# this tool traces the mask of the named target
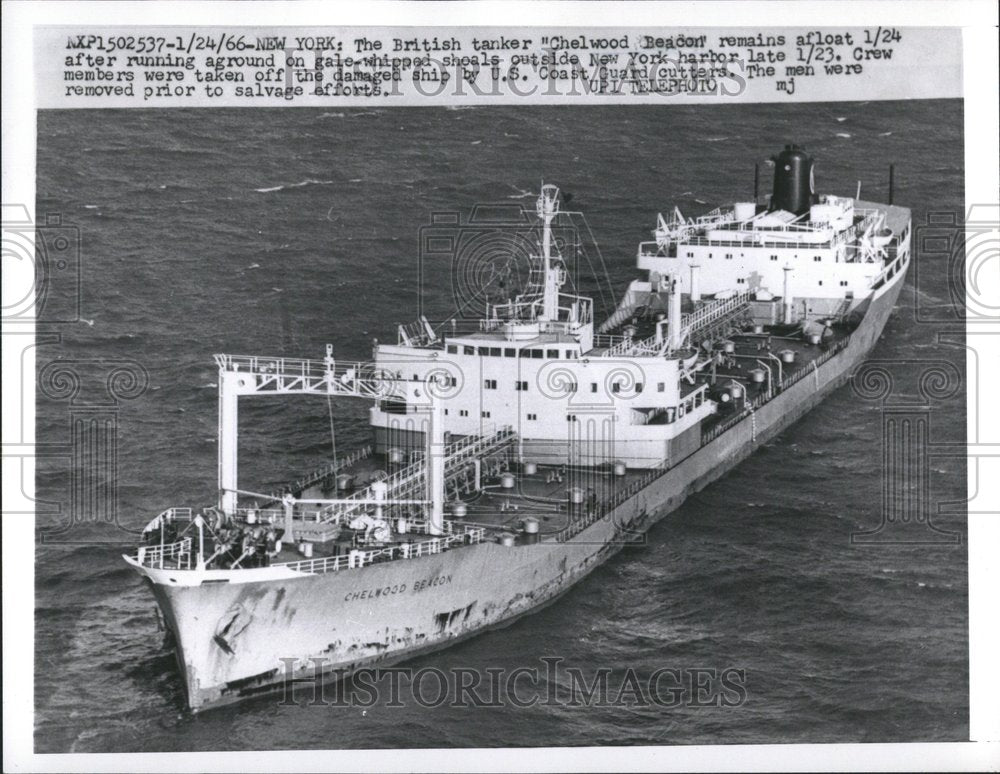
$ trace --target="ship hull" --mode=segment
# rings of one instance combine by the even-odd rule
[[[153,578],[153,591],[176,640],[177,653],[191,709],[200,710],[279,689],[291,679],[312,678],[322,672],[343,676],[364,667],[386,666],[421,653],[436,650],[493,627],[504,625],[542,606],[575,584],[638,534],[678,507],[688,495],[705,487],[803,415],[844,382],[877,341],[894,306],[906,272],[901,271],[874,294],[848,346],[745,418],[677,463],[607,514],[568,540],[509,546],[488,542],[415,559],[389,562],[358,569],[284,579],[182,586]]]

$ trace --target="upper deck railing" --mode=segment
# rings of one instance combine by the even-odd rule
[[[464,525],[445,522],[448,531],[445,535],[411,543],[398,543],[368,550],[356,550],[338,556],[324,557],[269,565],[305,573],[316,574],[360,568],[381,562],[410,559],[437,554],[457,546],[474,544],[483,542],[486,531],[484,527]]]
[[[703,235],[691,235],[672,243],[679,249],[688,246],[703,246],[749,248],[766,247],[798,247],[808,240],[795,239],[793,235],[803,236],[814,235],[820,239],[808,244],[821,244],[828,247],[835,247],[855,240],[869,228],[874,225],[881,215],[881,211],[869,209],[854,209],[855,216],[861,215],[861,219],[842,231],[832,232],[830,227],[822,224],[800,223],[772,226],[751,230],[752,235],[741,239],[733,239],[709,238]],[[637,258],[665,257],[662,244],[655,240],[640,242]],[[831,231],[829,238],[825,235],[824,231]],[[720,227],[723,231],[728,229]]]

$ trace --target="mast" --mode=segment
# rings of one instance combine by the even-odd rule
[[[425,391],[429,402],[426,408],[427,414],[427,423],[425,433],[425,459],[426,497],[429,502],[429,535],[444,535],[445,435],[442,396],[436,393],[437,385],[432,376],[427,382]]]
[[[235,370],[229,370],[219,361],[218,398],[218,480],[219,508],[225,513],[230,514],[235,512],[237,507],[238,468],[238,399],[240,384],[240,374]]]
[[[552,246],[551,223],[558,211],[558,203],[559,189],[554,185],[542,185],[536,208],[538,216],[543,219],[542,258],[544,274],[543,305],[543,315],[549,320],[558,320],[559,284],[559,270],[552,265]]]

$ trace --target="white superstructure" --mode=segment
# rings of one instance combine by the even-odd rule
[[[669,219],[659,216],[654,241],[640,244],[637,262],[648,278],[632,282],[617,310],[596,331],[591,299],[562,292],[567,270],[551,238],[551,223],[560,213],[558,188],[544,185],[536,209],[540,224],[536,261],[542,280],[508,303],[490,306],[477,331],[458,334],[421,320],[412,336],[401,326],[398,344],[376,346],[375,363],[401,386],[400,392],[377,402],[370,412],[379,450],[419,446],[422,429],[417,392],[428,374],[443,369],[454,375],[453,392],[444,405],[444,423],[451,435],[475,435],[490,427],[513,427],[537,460],[564,460],[571,448],[575,465],[604,465],[610,456],[634,468],[658,466],[688,451],[701,421],[716,411],[708,375],[725,354],[721,343],[728,331],[750,322],[801,328],[847,318],[885,278],[887,271],[908,248],[909,232],[894,234],[886,228],[884,210],[863,207],[853,199],[834,196],[814,197],[799,213],[747,201],[716,209],[704,216],[686,220],[676,209]],[[578,442],[590,435],[602,438],[600,448]]]

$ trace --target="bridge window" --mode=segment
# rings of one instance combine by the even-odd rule
[[[478,355],[483,356],[488,356],[489,354],[489,347],[479,347],[478,350]]]
[[[464,346],[463,349],[463,353],[467,355],[471,355],[475,354],[475,350],[474,347],[468,346]]]
[[[447,348],[448,353],[453,354],[457,354],[458,350],[458,349],[457,345],[448,345]]]
[[[497,389],[497,380],[493,379],[487,379],[483,382],[486,389],[493,389],[493,390]]]
[[[497,347],[491,347],[489,351],[490,356],[501,357],[501,348]]]
[[[516,350],[513,348],[504,348],[504,357],[512,358],[516,357]]]
[[[621,383],[617,382],[616,382],[612,384],[612,393],[620,393],[621,389]]]
[[[598,390],[598,386],[596,382],[592,382],[591,385],[591,392],[595,394]]]
[[[546,351],[547,358],[552,359],[558,359],[560,355],[559,349],[551,349]]]
[[[575,350],[566,350],[565,355],[566,359],[577,359],[577,354]]]
[[[665,391],[665,383],[660,381],[657,385],[657,391],[661,393]]]
[[[542,359],[544,356],[544,350],[538,349],[532,349],[531,352],[531,358],[536,359]]]
[[[644,387],[644,383],[641,383],[641,382],[636,384],[636,386],[635,390],[637,394],[643,392]]]

